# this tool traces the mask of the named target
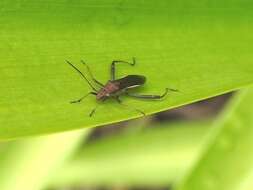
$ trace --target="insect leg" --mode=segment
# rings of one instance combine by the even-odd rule
[[[97,92],[97,90],[85,76],[81,71],[76,68],[73,64],[66,60],[66,62],[80,74],[86,81],[91,88],[96,92]]]
[[[115,80],[115,64],[118,63],[126,63],[131,65],[134,66],[136,62],[134,56],[133,58],[133,62],[132,63],[124,61],[118,60],[114,60],[111,65],[111,80]]]
[[[85,98],[89,95],[97,95],[97,93],[93,92],[89,92],[89,93],[80,98],[80,99],[69,102],[72,103],[79,103]]]
[[[146,114],[142,111],[138,109],[134,108],[131,107],[127,105],[122,103],[122,102],[117,95],[116,97],[113,98],[119,103],[119,104],[128,108],[128,109],[135,110],[137,112],[138,112],[144,116],[146,116]]]
[[[91,71],[87,64],[82,60],[81,61],[86,67],[93,81],[97,84],[102,87],[104,87],[104,85],[100,82],[97,80],[96,80]]]
[[[170,91],[178,92],[176,91],[178,90],[167,88],[166,88],[165,92],[161,95],[146,95],[132,94],[126,91],[126,94],[131,97],[142,99],[157,100],[164,98],[168,93]]]
[[[92,117],[96,111],[97,109],[100,105],[101,104],[97,104],[95,108],[93,109],[92,110],[89,115],[89,117]]]
[[[98,105],[90,112],[89,117],[92,117],[96,110],[98,106]]]

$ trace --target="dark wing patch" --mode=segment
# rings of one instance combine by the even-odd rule
[[[145,83],[146,79],[146,77],[141,75],[129,75],[125,77],[114,81],[116,82],[120,85],[119,86],[120,89],[133,88],[137,86],[143,85]]]

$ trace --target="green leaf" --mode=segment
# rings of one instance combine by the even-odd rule
[[[0,189],[5,190],[18,190],[22,189],[29,190],[37,190],[44,189],[50,179],[63,164],[67,160],[70,158],[79,146],[88,135],[90,131],[86,129],[81,131],[80,130],[39,137],[33,138],[28,138],[10,142],[5,143],[1,143],[0,150],[0,165],[1,169],[0,174]]]
[[[138,74],[147,76],[147,84],[135,92],[147,94],[162,94],[166,87],[178,89],[182,93],[173,93],[163,101],[148,102],[135,100],[125,97],[121,98],[126,104],[144,111],[147,115],[240,88],[253,82],[252,51],[252,37],[253,27],[249,24],[253,15],[252,9],[253,3],[248,1],[232,1],[221,0],[212,2],[184,1],[151,0],[147,2],[131,0],[67,1],[51,1],[23,0],[16,1],[6,0],[0,3],[1,26],[0,45],[0,90],[1,94],[0,103],[0,139],[4,140],[23,136],[48,133],[102,125],[139,117],[140,114],[132,110],[125,109],[113,100],[102,103],[92,119],[87,115],[98,104],[94,97],[90,96],[79,105],[70,104],[69,102],[86,94],[90,89],[83,79],[65,63],[65,59],[70,61],[87,74],[79,59],[84,59],[91,68],[97,78],[105,83],[109,78],[109,67],[112,60],[119,59],[130,61],[132,57],[136,57],[137,63],[134,68],[127,65],[117,65],[117,76],[121,77],[129,74]]]
[[[203,142],[210,128],[211,127],[203,127],[206,123],[177,123],[173,124],[167,124],[159,125],[153,128],[143,130],[138,133],[117,134],[97,141],[93,143],[86,144],[81,151],[76,154],[72,159],[63,166],[51,180],[50,185],[57,188],[77,184],[87,186],[113,186],[117,185],[126,186],[148,186],[146,185],[156,186],[167,185],[175,181],[180,179],[183,175],[193,164],[198,156]]]
[[[220,120],[209,139],[206,148],[199,161],[189,174],[177,189],[182,190],[197,190],[201,189],[212,190],[222,189],[237,190],[252,189],[253,169],[253,153],[252,149],[253,145],[253,127],[252,129],[253,121],[253,99],[252,101],[253,93],[253,88],[250,89],[240,96],[238,97],[237,101],[228,107],[227,112],[224,117]]]

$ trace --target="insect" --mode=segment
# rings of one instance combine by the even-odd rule
[[[116,60],[112,61],[110,71],[111,69],[111,79],[105,84],[103,84],[96,79],[95,78],[87,64],[82,60],[81,61],[82,64],[86,67],[89,74],[92,80],[99,88],[96,88],[81,71],[70,62],[66,60],[67,63],[81,75],[88,84],[92,90],[92,91],[86,94],[82,97],[77,100],[69,102],[72,103],[79,103],[85,98],[89,95],[95,95],[98,102],[103,102],[107,100],[108,98],[112,98],[116,100],[119,104],[130,107],[124,104],[123,104],[120,98],[120,95],[124,94],[130,97],[142,99],[153,100],[158,100],[163,98],[167,95],[169,91],[176,91],[178,90],[167,88],[166,88],[164,93],[161,95],[149,95],[131,94],[130,89],[138,87],[143,85],[146,81],[146,77],[141,75],[128,75],[122,78],[116,79],[115,75],[116,67],[115,69],[116,64],[121,63],[129,64],[129,65],[133,66],[137,63],[134,57],[132,62],[133,63],[119,60]],[[96,110],[99,104],[90,112],[89,116],[92,117]],[[140,113],[145,116],[144,112],[138,109],[133,109],[136,111]]]

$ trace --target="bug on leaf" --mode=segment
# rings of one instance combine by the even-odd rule
[[[177,90],[169,88],[166,88],[164,93],[161,95],[151,95],[131,94],[130,89],[138,87],[143,85],[146,81],[146,77],[142,75],[128,75],[122,78],[116,79],[115,74],[115,68],[116,64],[121,63],[130,64],[128,65],[134,66],[136,62],[134,57],[132,63],[124,61],[118,60],[116,60],[112,61],[111,66],[111,79],[105,84],[102,83],[97,80],[93,75],[90,69],[86,63],[82,60],[81,61],[83,65],[85,65],[92,80],[99,88],[96,88],[81,71],[70,62],[66,61],[69,65],[75,69],[85,80],[91,88],[93,90],[77,100],[69,102],[72,103],[79,103],[85,98],[89,95],[95,95],[97,101],[102,102],[106,101],[108,98],[112,98],[116,100],[119,104],[126,106],[128,105],[123,104],[120,98],[120,95],[124,94],[130,97],[149,100],[158,100],[163,98],[167,95],[169,91],[173,91],[176,92]],[[95,112],[98,106],[98,105],[90,112],[89,116],[91,117]],[[133,109],[136,111],[140,113],[145,116],[144,112],[138,109]]]

